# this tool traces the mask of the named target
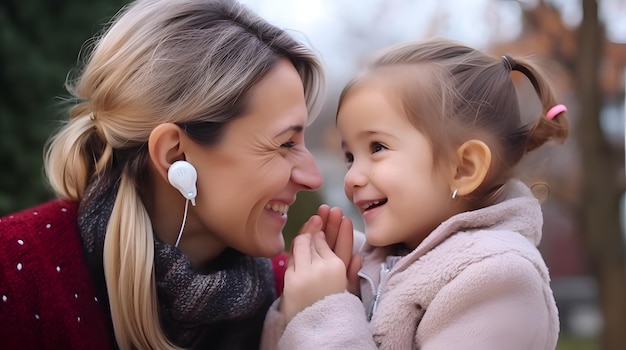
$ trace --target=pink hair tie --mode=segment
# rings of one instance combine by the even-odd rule
[[[567,107],[565,105],[561,104],[557,104],[549,109],[546,113],[546,115],[547,119],[552,120],[559,114],[567,111]]]

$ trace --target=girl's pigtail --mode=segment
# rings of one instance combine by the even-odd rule
[[[502,60],[511,65],[511,70],[519,71],[527,77],[533,86],[542,104],[542,113],[534,124],[530,126],[525,149],[525,153],[531,152],[546,143],[547,141],[552,140],[563,143],[568,135],[568,120],[565,116],[567,110],[564,106],[557,103],[552,89],[549,83],[544,79],[542,74],[536,66],[532,62],[519,59],[514,60],[509,56],[504,56]]]

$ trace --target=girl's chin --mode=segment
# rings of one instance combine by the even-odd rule
[[[381,247],[386,246],[392,244],[387,241],[386,237],[378,235],[379,230],[368,230],[366,227],[365,231],[366,239],[367,244],[374,247]]]

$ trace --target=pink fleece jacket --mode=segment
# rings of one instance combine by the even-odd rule
[[[394,257],[390,248],[378,248],[364,244],[360,250],[363,258],[363,266],[361,270],[361,299],[347,292],[328,296],[302,311],[287,326],[277,308],[278,300],[267,314],[261,349],[424,349],[530,349],[534,350],[555,349],[559,330],[558,313],[550,286],[548,270],[537,247],[540,241],[543,220],[540,205],[523,183],[514,181],[509,184],[508,198],[501,203],[482,209],[457,215],[444,222],[435,230],[414,250],[403,256]]]

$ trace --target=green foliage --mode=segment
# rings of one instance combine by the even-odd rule
[[[599,349],[599,343],[597,339],[587,338],[583,338],[565,335],[562,334],[559,339],[556,350],[595,350]]]
[[[78,55],[84,42],[98,32],[113,14],[128,1],[116,0],[61,0],[57,1],[39,0],[20,1],[16,0],[5,0],[0,5],[0,85],[2,89],[0,96],[0,163],[2,167],[0,174],[0,215],[21,209],[53,197],[43,177],[43,146],[63,116],[58,98],[67,96],[64,86],[65,79],[69,71],[76,66]]]
[[[298,232],[300,228],[312,215],[316,213],[318,208],[323,203],[320,192],[302,191],[297,196],[296,200],[289,210],[288,220],[283,231],[285,239],[285,245],[287,250],[289,250],[291,246],[291,242],[293,238]]]

